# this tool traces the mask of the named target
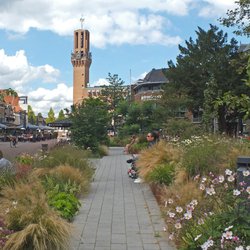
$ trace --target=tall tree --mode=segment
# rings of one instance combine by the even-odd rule
[[[58,116],[57,120],[64,120],[65,118],[64,111],[62,110],[60,110]]]
[[[102,90],[101,93],[101,97],[104,102],[108,104],[108,109],[110,113],[112,118],[112,122],[111,123],[113,124],[114,130],[116,130],[117,120],[118,118],[116,114],[116,110],[118,106],[119,102],[123,101],[125,99],[126,95],[126,90],[123,85],[124,83],[124,81],[120,78],[119,78],[118,74],[114,74],[108,73],[108,77],[107,78],[109,85],[105,86]]]
[[[221,96],[226,92],[231,91],[235,94],[239,94],[246,93],[246,88],[241,79],[243,79],[245,75],[245,71],[238,75],[237,68],[231,63],[231,59],[239,58],[237,42],[233,39],[228,43],[227,38],[227,34],[224,34],[222,30],[218,30],[217,26],[210,25],[210,29],[206,31],[198,27],[198,31],[196,31],[197,37],[195,41],[191,38],[187,41],[185,41],[187,47],[179,46],[180,54],[177,58],[177,62],[175,65],[172,61],[168,62],[169,69],[166,73],[169,80],[172,83],[176,90],[182,91],[187,94],[190,100],[190,105],[188,108],[193,111],[204,109],[204,103],[209,106],[213,106],[213,103],[207,103],[208,101],[204,97],[217,98]],[[220,108],[216,110],[219,122],[219,129],[222,133],[227,130],[226,123],[225,109]],[[204,93],[209,86],[209,96]]]
[[[72,110],[70,116],[70,118],[73,124],[71,128],[72,134],[72,139],[78,147],[84,147],[85,149],[89,148],[93,151],[97,150],[99,144],[107,141],[107,129],[109,120],[109,116],[107,108],[107,105],[98,98],[94,99],[90,98],[85,100],[78,106],[72,106]]]
[[[55,114],[53,108],[51,107],[48,113],[48,117],[46,119],[46,123],[51,123],[55,121],[56,119],[55,118]]]
[[[31,106],[32,105],[28,105],[28,122],[31,124],[36,124],[36,116]]]
[[[227,27],[235,27],[236,29],[234,32],[235,34],[240,35],[245,35],[249,37],[250,35],[250,0],[239,0],[234,2],[238,5],[237,6],[234,10],[228,10],[227,13],[227,17],[224,17],[219,19],[222,24]]]

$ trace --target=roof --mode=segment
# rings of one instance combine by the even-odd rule
[[[46,124],[51,127],[70,127],[72,125],[72,121],[68,119],[65,119],[63,120],[56,121],[54,122]]]
[[[167,80],[167,79],[164,73],[163,72],[167,70],[165,69],[153,69],[144,77],[143,82],[166,82]]]
[[[168,82],[168,80],[164,73],[165,70],[166,72],[166,68],[158,69],[154,69],[154,68],[143,78],[145,79],[139,79],[136,84],[134,88],[136,89],[138,87],[143,85],[154,84],[163,84],[167,82]]]

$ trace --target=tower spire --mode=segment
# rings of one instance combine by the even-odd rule
[[[83,29],[83,23],[85,19],[84,19],[82,15],[80,19],[81,25],[81,29]]]

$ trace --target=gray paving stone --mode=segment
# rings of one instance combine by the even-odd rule
[[[127,170],[129,166],[125,161],[131,157],[123,154],[123,148],[111,148],[109,156],[104,157],[100,160],[93,160],[96,170],[89,194],[81,200],[82,206],[73,223],[75,227],[75,232],[72,236],[70,250],[156,250],[174,250],[175,248],[169,244],[166,233],[163,232],[164,223],[157,203],[150,189],[147,184],[134,184],[132,179],[128,178],[127,174]],[[155,237],[156,234],[162,236],[160,237]]]

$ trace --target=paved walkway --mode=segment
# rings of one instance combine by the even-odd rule
[[[79,215],[75,217],[74,226],[74,233],[71,245],[71,250],[164,250],[173,250],[167,239],[167,233],[163,231],[164,222],[161,217],[159,208],[155,199],[150,189],[147,184],[135,184],[132,179],[128,177],[127,170],[130,165],[125,162],[130,157],[123,154],[122,148],[111,148],[109,155],[96,162],[96,171],[89,195],[82,200],[82,206]]]

